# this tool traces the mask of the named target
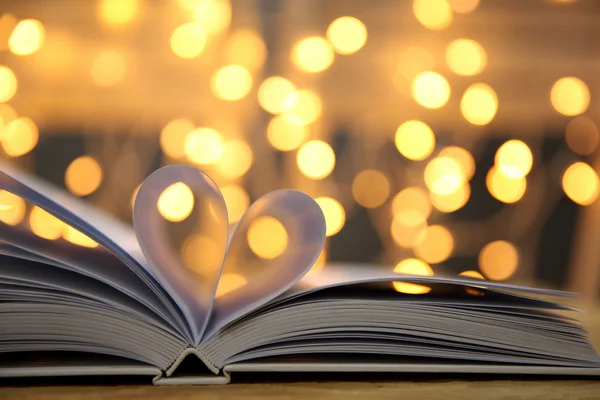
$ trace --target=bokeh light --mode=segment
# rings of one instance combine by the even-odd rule
[[[171,35],[170,42],[171,49],[176,56],[185,59],[189,59],[199,56],[204,49],[206,44],[206,34],[204,29],[200,25],[192,23],[186,23],[176,28]]]
[[[414,248],[414,252],[416,256],[425,261],[433,264],[442,262],[449,258],[452,253],[454,246],[454,240],[452,235],[448,229],[440,225],[432,225],[423,229],[419,234]]]
[[[307,134],[305,127],[297,122],[297,119],[289,115],[279,115],[272,118],[267,127],[267,137],[270,144],[276,149],[282,151],[290,151],[299,148],[304,142]]]
[[[185,154],[190,161],[196,164],[203,165],[211,164],[216,162],[221,158],[223,149],[223,139],[220,133],[213,129],[204,127],[203,127],[192,130],[186,137],[184,145]]]
[[[431,109],[437,109],[443,106],[448,102],[450,95],[450,86],[447,80],[441,75],[434,72],[428,71],[419,74],[412,80],[411,92],[412,96],[416,102],[424,107]]]
[[[330,174],[335,166],[335,154],[330,145],[323,141],[319,140],[313,140],[302,145],[297,154],[297,164],[302,174],[312,179],[318,180],[323,179]]]
[[[181,248],[181,255],[184,262],[185,266],[201,276],[209,276],[221,267],[222,262],[224,258],[223,250],[216,242],[213,238],[199,234],[193,234],[185,239]]]
[[[221,68],[214,73],[211,79],[211,88],[214,95],[222,100],[231,101],[239,100],[245,97],[250,91],[252,87],[252,77],[249,71],[240,65],[230,65]]]
[[[329,67],[334,62],[334,53],[332,45],[324,38],[315,36],[300,40],[292,49],[291,60],[296,67],[302,71],[310,73],[315,73],[323,71]]]
[[[33,19],[26,19],[19,22],[14,29],[8,40],[8,45],[11,52],[16,55],[22,56],[31,54],[36,52],[43,46],[45,39],[45,29],[40,21]]]
[[[432,268],[426,263],[421,260],[413,258],[409,258],[404,260],[403,260],[396,265],[393,271],[396,273],[403,274],[425,276],[433,276],[434,274]],[[425,294],[431,291],[431,288],[426,286],[416,284],[400,282],[393,282],[394,289],[400,293],[413,294]]]
[[[219,280],[215,296],[217,299],[240,288],[246,285],[247,281],[245,277],[239,274],[235,273],[224,273],[219,279]]]
[[[473,270],[469,270],[459,273],[459,276],[462,276],[472,278],[481,279],[485,279],[485,278],[480,272]]]
[[[95,84],[105,87],[108,86],[112,86],[123,80],[126,72],[126,61],[123,55],[119,52],[115,50],[103,50],[96,55],[93,60],[90,71],[91,76]]]
[[[585,112],[589,106],[590,100],[590,91],[587,85],[581,79],[574,77],[564,77],[555,82],[551,90],[551,95],[550,97],[553,107],[560,113],[567,116],[574,116]]]
[[[364,24],[357,18],[349,16],[345,16],[343,17],[339,17],[330,24],[327,30],[326,37],[333,46],[335,50],[338,54],[346,55],[354,53],[361,49],[365,44],[367,40],[367,30]]]
[[[343,227],[345,223],[346,217],[345,211],[342,205],[336,200],[330,197],[317,197],[315,200],[320,207],[324,215],[326,224],[326,236],[329,237],[338,233]]]
[[[284,101],[284,107],[287,115],[295,119],[297,124],[306,125],[311,124],[317,120],[321,114],[322,110],[322,104],[318,95],[310,90],[305,89],[301,90],[297,90],[289,94]]]
[[[36,235],[45,239],[54,240],[61,238],[65,227],[63,222],[43,209],[35,205],[30,212],[29,222],[32,232]]]
[[[195,22],[202,26],[209,34],[216,34],[223,31],[229,27],[232,15],[231,6],[228,0],[199,0],[194,2],[193,6],[190,8],[193,12]]]
[[[453,158],[445,156],[437,157],[430,161],[427,165],[424,172],[424,177],[425,183],[430,191],[439,195],[448,195],[456,191],[465,183],[466,179],[465,172],[459,163]]]
[[[444,148],[439,152],[438,156],[443,157],[449,157],[453,159],[461,166],[465,176],[467,180],[471,179],[475,172],[475,161],[471,153],[467,150],[461,147],[457,146],[449,146]]]
[[[256,32],[251,30],[242,29],[236,31],[229,37],[226,50],[228,62],[231,64],[241,65],[251,71],[256,71],[264,64],[267,54],[266,46],[260,35]]]
[[[292,107],[291,100],[286,103],[286,99],[296,90],[295,85],[287,79],[279,76],[268,77],[260,86],[257,93],[259,104],[267,111],[273,114],[279,114],[287,110],[287,107]]]
[[[511,178],[520,178],[528,175],[531,170],[533,163],[533,156],[529,146],[522,141],[518,140],[509,140],[500,146],[497,151],[495,157],[495,165],[501,170],[503,174]]]
[[[93,158],[89,156],[81,156],[72,161],[67,168],[65,172],[65,184],[70,192],[78,196],[86,196],[96,191],[102,182],[103,174],[100,164]]]
[[[4,66],[0,66],[0,103],[6,102],[12,99],[16,92],[18,86],[16,77],[13,71],[8,67]]]
[[[424,27],[433,30],[442,30],[448,27],[452,23],[453,17],[453,13],[448,0],[413,0],[413,11],[416,18]]]
[[[98,247],[98,243],[85,234],[73,227],[69,225],[65,225],[63,232],[63,239],[73,244],[80,246],[89,248],[93,248]]]
[[[222,147],[221,156],[215,167],[218,172],[223,176],[229,179],[239,178],[248,172],[253,162],[253,154],[249,145],[244,141],[235,139],[227,141]]]
[[[195,202],[192,190],[184,182],[176,182],[165,189],[160,195],[157,204],[158,212],[167,220],[173,222],[179,222],[184,220],[191,214]]]
[[[5,190],[0,189],[0,221],[6,224],[13,226],[17,225],[24,219],[26,212],[26,208],[27,208],[25,200],[14,194]]]
[[[568,167],[565,171],[562,178],[562,186],[565,193],[571,200],[580,205],[586,206],[595,202],[600,194],[600,184],[598,175],[591,166],[583,162],[575,162]]]
[[[97,11],[100,21],[111,27],[118,27],[125,26],[133,21],[140,11],[140,0],[102,0],[98,2],[98,9]]]
[[[28,153],[37,145],[39,138],[39,131],[37,126],[30,118],[17,118],[9,123],[5,128],[1,143],[5,153],[11,157],[19,157]]]
[[[479,74],[485,69],[487,62],[487,56],[483,47],[476,41],[469,39],[456,39],[447,46],[445,55],[448,66],[454,73],[463,76],[471,76]]]
[[[410,120],[401,124],[398,128],[395,135],[395,143],[398,150],[402,155],[411,160],[422,160],[426,158],[432,153],[435,146],[435,136],[432,130],[428,125],[421,121],[415,120]]]
[[[288,235],[286,229],[280,221],[271,216],[262,216],[253,221],[247,231],[247,239],[250,249],[259,257],[265,259],[271,259],[280,256],[286,249],[288,241]]]
[[[517,178],[506,175],[501,169],[494,166],[489,171],[486,177],[486,185],[489,192],[492,196],[503,203],[511,204],[520,200],[525,193],[527,185],[526,178],[523,176]]]
[[[221,188],[220,189],[226,203],[229,221],[230,224],[237,223],[247,210],[250,204],[250,199],[244,188],[238,185],[228,185]]]
[[[494,118],[498,109],[498,99],[496,93],[490,86],[483,83],[475,83],[466,89],[461,99],[460,106],[461,113],[466,120],[472,124],[479,126],[489,124]]]
[[[360,172],[355,177],[352,183],[352,194],[357,203],[366,208],[375,208],[381,206],[388,198],[390,191],[390,185],[386,176],[380,171],[372,169],[368,169]]]
[[[503,280],[507,279],[513,275],[517,269],[519,262],[519,254],[515,246],[509,242],[500,240],[486,244],[479,253],[478,260],[479,268],[488,279],[495,280]]]
[[[430,191],[430,199],[433,206],[438,210],[442,212],[449,213],[456,211],[460,209],[465,206],[468,201],[470,197],[471,192],[470,185],[467,183],[461,186],[455,191],[449,194],[444,195],[440,195]]]
[[[455,13],[459,13],[464,14],[470,13],[476,10],[479,4],[480,0],[448,0],[449,3],[452,9]]]
[[[400,211],[394,215],[391,225],[391,237],[398,246],[406,248],[411,248],[416,245],[421,231],[427,227],[427,223],[426,216],[416,208],[407,208]]]
[[[599,140],[599,131],[597,126],[593,120],[585,116],[577,116],[570,121],[566,128],[565,137],[567,144],[572,151],[581,155],[590,155],[596,150]]]
[[[432,212],[432,205],[427,191],[419,187],[413,187],[415,186],[405,188],[395,195],[392,201],[392,214],[395,215],[407,210],[414,210],[421,215],[423,220],[427,220]]]
[[[162,151],[168,156],[175,159],[179,159],[185,157],[185,143],[188,135],[194,128],[194,124],[189,120],[180,118],[171,121],[165,125],[161,132],[159,140]]]

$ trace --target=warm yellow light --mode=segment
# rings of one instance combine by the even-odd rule
[[[455,73],[462,76],[471,76],[479,74],[485,69],[487,62],[487,56],[483,47],[476,41],[468,39],[456,39],[447,46],[446,53],[446,61],[450,69]]]
[[[338,54],[346,55],[354,53],[361,49],[365,45],[367,38],[367,30],[364,24],[357,18],[348,16],[344,16],[336,19],[329,26],[326,34],[327,38],[333,46],[335,50]]]
[[[236,179],[246,174],[253,162],[253,154],[251,148],[243,140],[229,140],[223,146],[221,156],[216,166],[216,170],[223,176],[229,179]]]
[[[567,168],[562,177],[562,182],[563,190],[571,200],[580,205],[586,206],[595,202],[600,194],[600,185],[598,175],[591,166],[583,162],[575,162]]]
[[[18,21],[16,17],[12,14],[7,12],[5,12],[0,15],[0,51],[8,50],[8,40],[12,32],[16,26]]]
[[[98,243],[86,235],[75,228],[69,225],[65,225],[63,232],[63,239],[73,244],[84,247],[93,248],[97,247]]]
[[[219,246],[213,238],[199,234],[195,234],[186,238],[181,248],[181,255],[186,267],[200,275],[209,276],[216,270],[220,268],[223,260],[224,253],[224,249]]]
[[[394,269],[395,273],[412,275],[427,276],[433,276],[434,274],[432,268],[426,263],[420,260],[412,258],[408,258],[398,263]],[[399,292],[410,294],[425,294],[431,291],[431,288],[426,286],[416,284],[400,282],[393,282],[394,289]]]
[[[461,99],[460,105],[461,113],[466,120],[472,124],[480,126],[490,123],[496,115],[498,108],[498,99],[496,93],[490,86],[483,83],[475,83],[467,88]]]
[[[518,252],[514,245],[506,241],[498,240],[487,244],[480,252],[478,258],[479,267],[486,277],[493,280],[503,280],[507,279],[514,274],[518,266],[519,260]]]
[[[286,98],[296,90],[295,85],[287,79],[279,76],[274,76],[266,79],[260,86],[257,93],[259,104],[267,111],[273,114],[278,114],[286,111],[286,105],[290,106],[293,104],[286,104]]]
[[[187,136],[184,143],[185,154],[190,161],[196,164],[203,165],[211,164],[216,162],[221,158],[223,149],[223,139],[220,133],[213,129],[202,127],[192,130]]]
[[[464,14],[472,12],[477,8],[479,4],[479,0],[448,0],[451,7],[454,12]]]
[[[26,212],[26,203],[24,199],[8,191],[0,189],[0,221],[6,224],[13,226],[17,225],[24,219]]]
[[[295,66],[302,71],[310,73],[314,73],[323,71],[329,67],[333,62],[334,58],[334,52],[331,44],[325,39],[321,37],[314,36],[300,40],[292,49],[291,59]]]
[[[259,257],[265,259],[271,259],[279,256],[283,253],[287,246],[288,240],[288,235],[286,230],[280,221],[273,217],[269,216],[262,216],[253,221],[248,229],[247,238],[250,249]]]
[[[45,39],[45,31],[44,27],[40,21],[33,19],[26,19],[19,22],[12,32],[9,38],[8,45],[11,52],[16,55],[28,55],[36,52],[43,46]]]
[[[103,50],[94,57],[90,71],[93,81],[99,86],[113,86],[123,80],[126,72],[126,60],[120,52],[113,50]]]
[[[352,185],[352,194],[357,203],[367,208],[375,208],[381,206],[388,198],[390,190],[390,185],[388,179],[381,171],[370,169],[359,172],[354,179]]]
[[[186,59],[190,59],[198,56],[203,50],[206,44],[206,34],[204,30],[200,25],[192,23],[186,23],[176,28],[171,35],[170,42],[171,49],[176,56]]]
[[[483,275],[477,271],[472,270],[468,270],[460,273],[459,276],[462,276],[472,278],[481,279],[485,279]]]
[[[229,63],[232,64],[240,65],[252,71],[259,69],[264,63],[267,52],[265,44],[259,34],[255,31],[242,29],[233,33],[228,40],[227,47],[227,58]]]
[[[5,128],[1,143],[5,153],[9,156],[14,157],[18,157],[28,153],[37,145],[39,138],[39,132],[35,123],[30,118],[19,118],[10,122]]]
[[[171,121],[162,129],[159,140],[162,151],[168,156],[175,159],[179,159],[185,157],[185,143],[187,135],[194,129],[194,125],[190,120],[184,119],[176,119]]]
[[[475,170],[475,161],[473,157],[469,151],[463,148],[456,146],[448,146],[441,150],[438,156],[443,157],[448,157],[452,158],[459,163],[463,170],[465,176],[467,180],[470,180],[474,174]]]
[[[173,222],[179,222],[185,220],[191,213],[193,209],[195,200],[192,190],[183,182],[176,182],[165,189],[160,195],[157,203],[157,207],[161,215],[167,220]]]
[[[9,68],[5,66],[0,66],[0,103],[6,102],[12,99],[15,94],[17,90],[17,80],[15,75],[13,71]]]
[[[250,199],[246,191],[241,186],[235,185],[228,185],[221,188],[221,192],[224,198],[227,208],[229,223],[232,224],[238,222],[247,210],[250,204]]]
[[[3,129],[11,122],[17,119],[17,113],[15,109],[11,105],[7,104],[0,104],[0,141],[3,135]]]
[[[252,77],[249,71],[240,65],[230,65],[218,69],[213,75],[211,79],[211,88],[214,95],[223,100],[230,101],[234,101],[242,99],[250,92],[252,85]]]
[[[407,248],[411,248],[415,246],[419,237],[420,232],[427,227],[426,216],[417,209],[415,208],[409,208],[400,211],[394,215],[391,225],[391,236],[395,243],[399,246]]]
[[[329,237],[335,235],[341,230],[345,223],[346,215],[343,206],[336,200],[330,197],[317,197],[315,200],[320,207],[324,215],[326,224],[326,236]]]
[[[593,153],[598,146],[599,138],[599,133],[597,125],[589,118],[585,116],[577,116],[570,121],[566,128],[565,137],[567,143],[570,149],[574,152],[581,155],[588,155]]]
[[[196,1],[193,8],[195,21],[205,29],[209,34],[215,34],[223,31],[230,26],[231,18],[231,6],[228,0],[199,0],[201,1]]]
[[[140,184],[136,186],[133,191],[132,194],[130,201],[131,207],[133,210],[135,202],[138,193],[141,186],[141,184]]]
[[[312,123],[318,119],[322,111],[322,105],[319,96],[315,93],[309,90],[303,89],[305,90],[297,90],[289,94],[284,101],[284,109],[287,111],[286,114],[295,119],[296,123],[303,125],[307,125]]]
[[[64,228],[64,223],[54,216],[38,206],[34,206],[30,215],[29,221],[32,232],[38,236],[50,240],[54,240],[58,239],[62,236]]]
[[[470,186],[467,182],[457,190],[449,194],[445,195],[440,195],[430,191],[430,196],[431,202],[436,209],[443,212],[448,213],[456,211],[463,207],[468,201],[470,197],[471,191]]]
[[[526,190],[527,183],[525,177],[513,178],[504,174],[502,170],[494,166],[489,171],[486,177],[486,185],[491,195],[499,201],[509,204],[519,201],[523,196]]]
[[[533,165],[533,156],[529,147],[523,142],[519,140],[509,140],[500,146],[495,155],[495,164],[502,172],[505,176],[512,178],[519,178],[528,175]]]
[[[395,135],[395,143],[398,150],[405,157],[412,160],[422,160],[428,157],[432,152],[435,146],[435,136],[432,130],[428,125],[421,121],[415,120],[410,120],[401,124],[398,128]]]
[[[454,158],[444,156],[440,157],[437,157],[430,161],[425,168],[424,177],[425,182],[429,190],[439,195],[448,195],[458,190],[466,181],[466,177],[462,167]]]
[[[305,127],[297,122],[297,119],[288,115],[280,115],[274,117],[269,123],[267,127],[267,138],[270,144],[276,149],[282,151],[289,151],[294,150],[300,147],[304,141],[306,136],[306,131]]]
[[[101,0],[98,4],[98,16],[101,21],[102,22],[109,26],[120,27],[128,24],[136,17],[139,12],[140,4],[140,0]]]
[[[415,210],[422,215],[422,219],[425,220],[431,215],[432,207],[427,191],[419,187],[408,187],[397,193],[392,202],[392,214],[395,215],[407,210]]]
[[[327,143],[320,140],[313,140],[304,144],[299,150],[297,154],[297,164],[302,174],[312,179],[318,180],[327,177],[332,171],[335,165],[335,154],[332,148]]]
[[[590,91],[587,85],[581,79],[574,77],[565,77],[556,81],[551,90],[551,102],[555,109],[560,113],[567,116],[572,116],[580,114],[586,111],[590,102]]]
[[[215,296],[217,298],[221,297],[242,287],[247,284],[246,278],[239,274],[235,273],[227,273],[220,276]]]
[[[416,256],[429,263],[439,263],[444,261],[449,258],[452,253],[454,246],[454,240],[452,234],[444,227],[440,225],[433,225],[424,229],[419,233],[414,250]]]
[[[433,69],[435,65],[435,60],[433,55],[425,49],[420,47],[410,47],[401,53],[398,63],[398,71],[407,79],[412,79],[419,73]]]
[[[102,169],[98,162],[93,158],[89,156],[81,156],[72,161],[65,171],[65,183],[67,188],[74,194],[80,196],[86,196],[97,190],[101,183],[103,176]]]
[[[417,20],[425,27],[432,30],[442,30],[448,27],[451,23],[453,19],[453,15],[452,10],[447,0],[413,0],[413,11]]]
[[[445,105],[449,99],[450,95],[450,86],[446,79],[440,74],[433,72],[424,72],[417,75],[412,81],[411,92],[412,96],[416,102],[424,107],[432,109],[437,109]]]

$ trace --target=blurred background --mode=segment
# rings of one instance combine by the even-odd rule
[[[211,176],[221,188],[234,223],[259,196],[278,188],[300,189],[316,199],[326,216],[328,240],[319,262],[359,262],[409,273],[467,275],[568,289],[595,297],[600,283],[599,131],[600,107],[596,94],[600,92],[600,3],[594,0],[371,0],[89,0],[18,1],[0,0],[0,142],[4,159],[73,193],[124,221],[130,222],[132,201],[142,180],[160,166],[179,163],[194,165]],[[47,217],[3,192],[0,199],[12,207],[0,210],[0,220],[10,224],[28,223],[35,234],[50,237]]]

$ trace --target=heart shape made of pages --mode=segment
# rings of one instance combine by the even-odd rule
[[[218,187],[206,174],[191,166],[175,165],[161,168],[150,175],[139,189],[134,205],[133,222],[138,241],[150,266],[163,286],[179,305],[197,342],[213,334],[229,322],[271,300],[291,287],[311,268],[322,250],[325,242],[325,221],[321,209],[312,198],[298,191],[283,189],[266,194],[253,203],[230,233],[226,203]]]

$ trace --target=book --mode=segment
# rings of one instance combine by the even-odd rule
[[[258,198],[236,224],[230,224],[226,204],[217,184],[195,167],[182,165],[166,166],[154,172],[143,182],[135,199],[130,227],[48,183],[2,163],[0,175],[0,377],[103,375],[142,375],[158,385],[227,383],[248,372],[387,372],[600,375],[600,361],[572,308],[562,300],[572,294],[473,278],[400,274],[380,267],[342,264],[313,268],[325,244],[326,221],[318,204],[310,196],[294,190],[277,190]],[[23,222],[10,216],[28,209],[30,214]],[[194,366],[178,372],[181,362]]]

